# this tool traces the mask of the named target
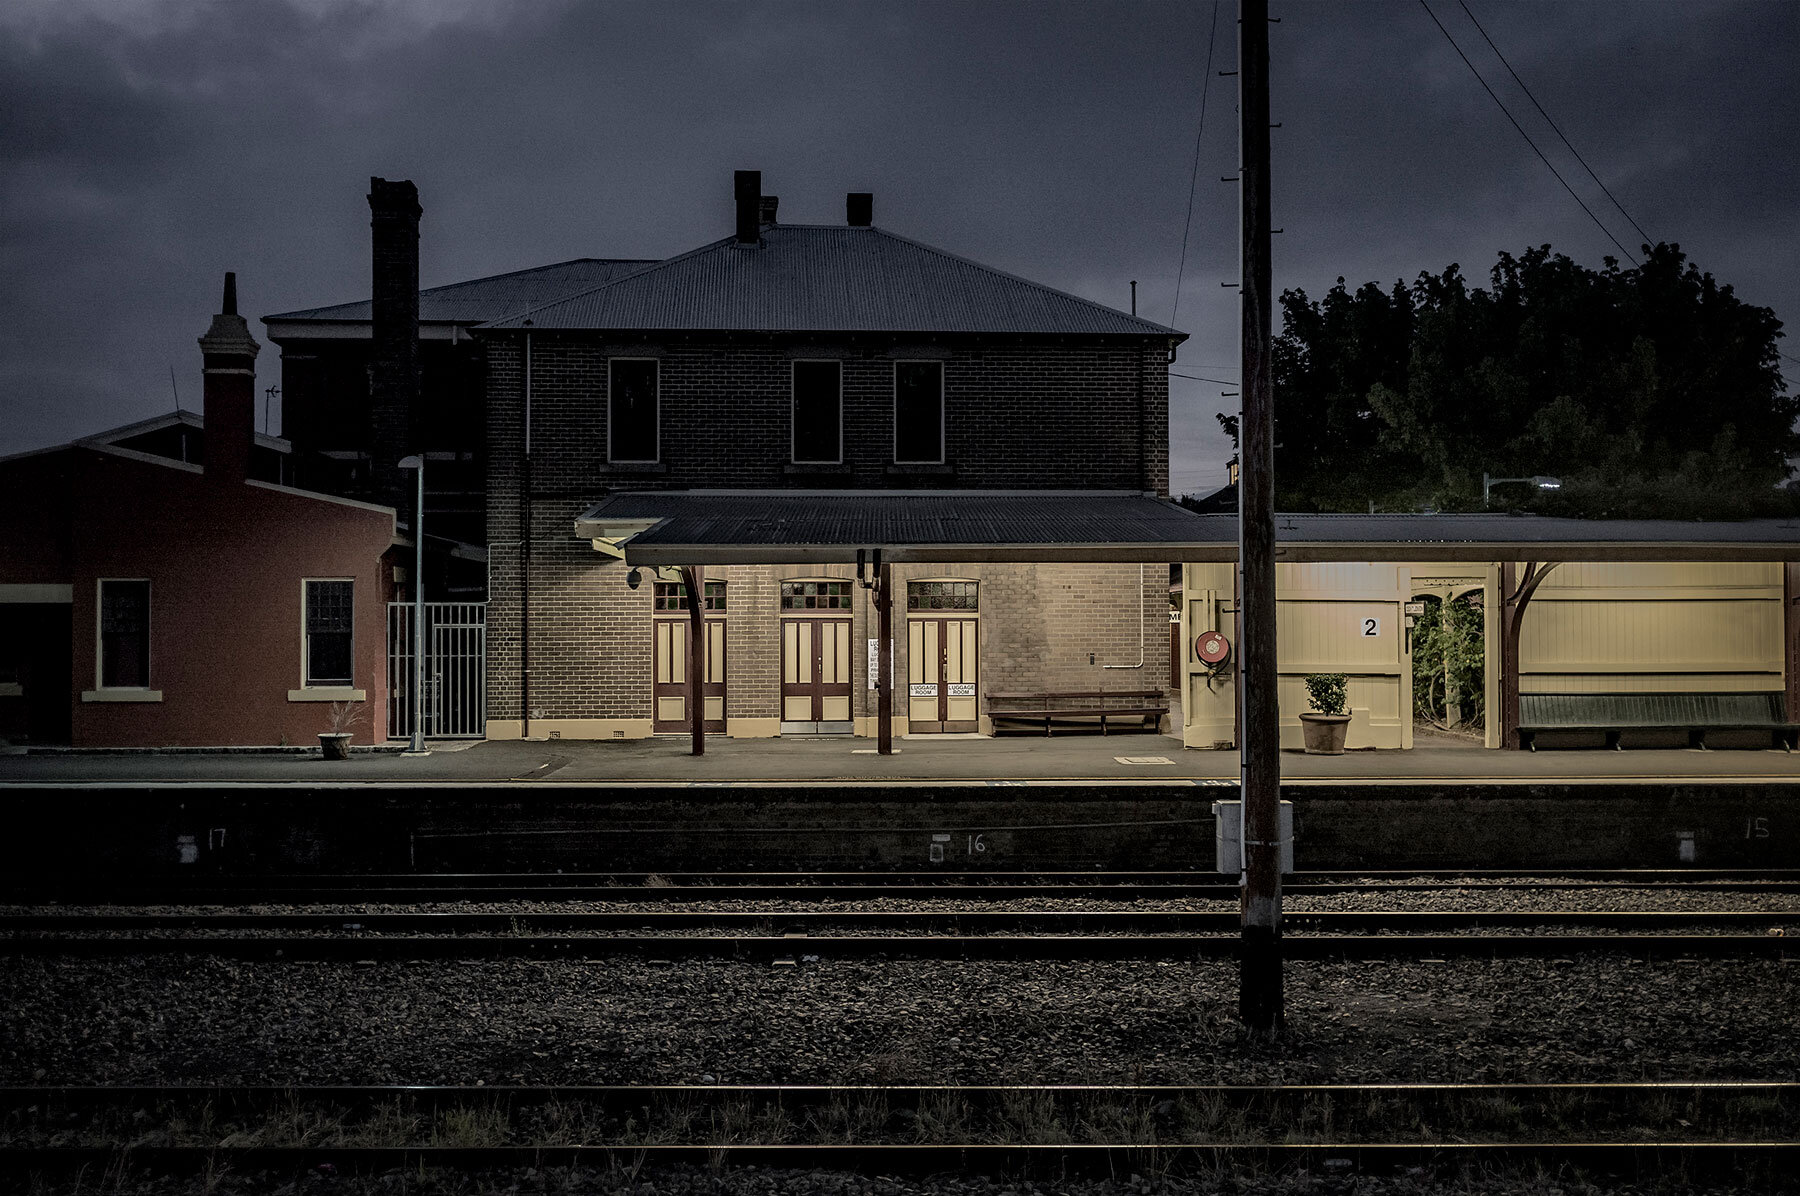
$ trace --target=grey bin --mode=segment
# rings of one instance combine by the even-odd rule
[[[1221,873],[1234,874],[1242,872],[1242,801],[1214,801],[1211,806],[1215,820],[1216,870]],[[1294,871],[1293,827],[1293,807],[1290,801],[1283,800],[1280,804],[1280,871],[1285,875]]]

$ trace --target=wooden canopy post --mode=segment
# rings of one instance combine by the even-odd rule
[[[683,566],[681,570],[686,591],[689,620],[688,683],[687,705],[691,729],[691,755],[698,757],[705,754],[705,734],[704,685],[706,669],[706,647],[703,568],[699,566]]]
[[[885,756],[892,755],[892,696],[893,676],[891,565],[883,561],[878,565],[875,598],[878,615],[877,672],[878,676],[877,727],[878,755]]]
[[[1524,576],[1518,576],[1516,563],[1509,561],[1501,563],[1501,645],[1500,714],[1503,749],[1520,748],[1520,641],[1523,615],[1538,587],[1558,562],[1526,562]]]
[[[1785,649],[1785,673],[1786,719],[1791,722],[1800,722],[1800,563],[1789,562],[1784,565],[1783,615],[1783,630]]]

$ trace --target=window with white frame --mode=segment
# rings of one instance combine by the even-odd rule
[[[837,361],[798,360],[793,362],[792,389],[792,458],[795,463],[837,464],[842,461],[842,440],[841,363]]]
[[[309,688],[322,687],[347,687],[353,685],[353,580],[307,580],[304,584],[304,685]]]
[[[104,579],[99,582],[99,678],[101,688],[147,688],[149,684],[150,582],[143,579]]]
[[[609,360],[608,461],[630,463],[654,463],[660,460],[659,423],[659,362],[653,358],[614,358]]]
[[[896,361],[894,366],[894,460],[898,463],[941,464],[944,460],[944,421],[943,364],[935,361]]]

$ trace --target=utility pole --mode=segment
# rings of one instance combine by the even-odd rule
[[[1241,738],[1242,849],[1244,866],[1240,958],[1240,1017],[1251,1034],[1273,1037],[1284,1023],[1281,930],[1279,713],[1277,693],[1273,414],[1271,375],[1272,297],[1268,35],[1267,0],[1240,0],[1239,59],[1241,278],[1241,465],[1239,503]]]

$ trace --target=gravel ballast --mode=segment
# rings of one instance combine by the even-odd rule
[[[64,1084],[589,1083],[1251,1083],[1798,1078],[1800,964],[1766,960],[1643,960],[1594,953],[1575,960],[1291,962],[1286,969],[1289,1035],[1278,1048],[1242,1039],[1236,1024],[1237,971],[1230,961],[955,962],[875,959],[778,966],[748,962],[648,960],[324,963],[242,962],[203,957],[11,958],[0,977],[0,1082]]]

